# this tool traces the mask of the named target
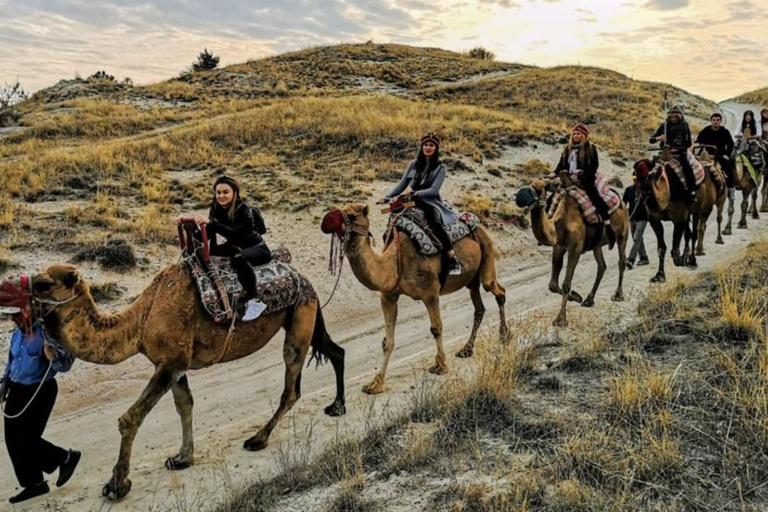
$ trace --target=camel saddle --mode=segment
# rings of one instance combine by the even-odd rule
[[[209,264],[196,253],[188,253],[184,251],[182,259],[189,269],[198,292],[203,307],[216,323],[226,323],[231,321],[233,313],[237,318],[243,317],[245,301],[245,293],[235,271],[230,262],[230,258],[211,256]],[[291,260],[290,251],[279,246],[273,253],[273,258],[269,263],[253,268],[257,283],[257,298],[267,306],[264,315],[281,310],[296,304],[305,304],[317,298],[316,294],[310,282],[289,264]],[[223,291],[226,298],[221,297]]]
[[[704,167],[700,161],[695,157],[691,151],[687,151],[687,159],[693,170],[696,188],[704,181],[705,173]],[[687,189],[684,171],[681,163],[676,159],[674,158],[664,163],[669,167],[674,170],[683,188],[687,191]]]
[[[601,220],[596,208],[592,201],[584,190],[575,185],[566,187],[562,187],[555,192],[549,204],[548,211],[548,216],[552,218],[562,200],[568,195],[575,200],[579,207],[582,217],[587,224],[599,224]],[[621,206],[621,199],[619,194],[615,190],[611,189],[607,182],[600,173],[596,173],[596,184],[600,195],[608,207],[609,215],[614,212]]]
[[[419,208],[412,207],[390,215],[387,228],[384,237],[385,244],[389,244],[393,239],[395,230],[407,234],[413,242],[418,253],[427,256],[435,255],[442,252],[442,246],[429,227],[423,212]],[[457,220],[449,225],[444,226],[453,244],[468,236],[473,235],[480,223],[479,217],[472,213],[466,212],[457,216]]]
[[[721,168],[715,161],[712,156],[705,152],[697,157],[705,172],[710,174],[715,184],[718,193],[722,192],[726,187],[726,178],[724,172]]]

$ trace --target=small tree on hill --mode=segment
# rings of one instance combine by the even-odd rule
[[[11,84],[6,83],[0,87],[0,111],[4,110],[13,105],[27,99],[28,95],[24,90],[17,78],[16,82]]]
[[[197,58],[197,61],[192,64],[192,70],[196,72],[216,69],[220,61],[220,57],[216,56],[211,53],[205,47],[204,51],[199,54]]]
[[[114,82],[116,78],[112,75],[110,75],[103,70],[100,70],[95,73],[88,78],[89,82],[91,80],[101,80]]]
[[[481,46],[473,48],[466,53],[471,57],[483,60],[491,60],[489,61],[495,60],[496,56],[493,52]]]

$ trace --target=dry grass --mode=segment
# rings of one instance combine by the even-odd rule
[[[763,88],[743,94],[735,98],[735,102],[736,101],[743,103],[756,104],[766,106],[768,105],[768,87]]]

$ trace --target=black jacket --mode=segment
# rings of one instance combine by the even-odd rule
[[[630,216],[630,220],[635,222],[646,221],[648,220],[648,213],[645,204],[637,204],[637,193],[635,185],[631,185],[625,189],[623,196],[623,201],[626,206]]]
[[[594,183],[599,165],[599,160],[597,148],[594,144],[588,143],[584,157],[579,159],[578,168],[583,171],[581,178],[581,182]],[[569,170],[569,164],[568,159],[570,154],[567,145],[563,150],[554,174],[556,174],[564,170]]]
[[[648,141],[652,144],[657,142],[659,137],[664,134],[666,124],[666,130],[667,140],[666,145],[672,148],[678,150],[682,149],[686,150],[692,146],[692,138],[690,128],[687,122],[681,121],[677,123],[662,123]],[[664,147],[665,143],[660,143],[660,147]]]
[[[260,213],[243,201],[238,200],[235,211],[233,220],[229,219],[228,212],[214,204],[211,208],[209,216],[208,231],[211,253],[215,255],[215,250],[218,245],[215,234],[219,234],[227,240],[227,244],[242,250],[263,243],[262,234],[266,233],[266,227]]]
[[[696,143],[702,144],[713,145],[717,147],[717,157],[729,156],[732,154],[734,147],[734,141],[731,134],[727,128],[721,127],[717,130],[713,130],[711,126],[707,126],[699,133],[696,139]],[[708,153],[715,156],[713,150],[710,148],[705,148]]]

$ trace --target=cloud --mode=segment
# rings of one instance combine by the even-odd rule
[[[497,5],[507,9],[520,7],[522,5],[512,0],[479,0],[479,3],[482,4]]]
[[[649,9],[666,11],[675,10],[687,7],[690,3],[690,0],[648,0],[644,6]]]

